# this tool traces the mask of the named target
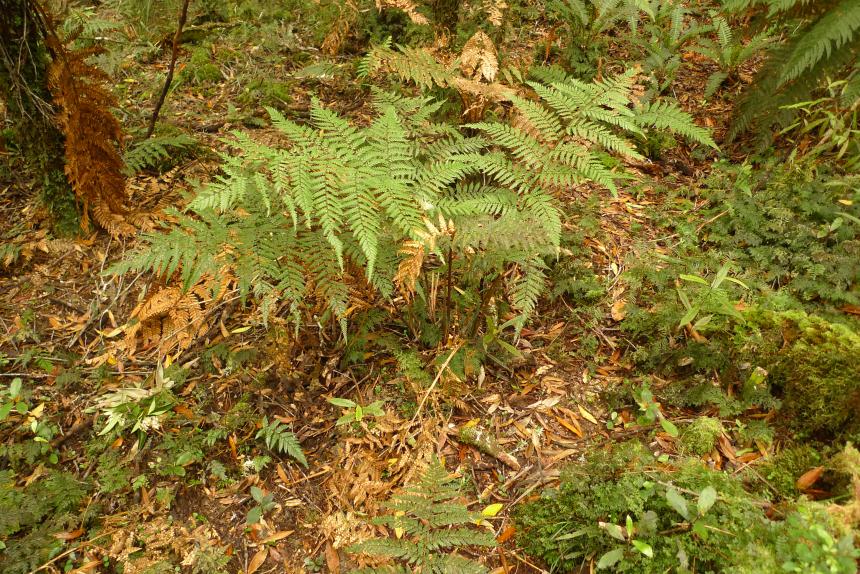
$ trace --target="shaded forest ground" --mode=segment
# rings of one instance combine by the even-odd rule
[[[650,161],[628,167],[635,176],[614,195],[593,185],[570,190],[565,198],[563,253],[552,271],[550,292],[507,356],[498,348],[478,366],[449,348],[424,351],[372,343],[378,338],[404,342],[396,326],[383,324],[345,344],[336,329],[308,324],[295,338],[287,321],[275,317],[266,329],[257,319],[255,304],[233,296],[189,319],[191,328],[155,334],[150,348],[122,349],[123,328],[135,308],[162,285],[147,274],[115,276],[105,271],[134,248],[136,239],[111,239],[102,234],[63,239],[49,233],[37,196],[38,176],[21,170],[13,150],[7,150],[0,200],[0,236],[9,247],[0,278],[0,393],[26,404],[0,427],[3,448],[2,479],[25,493],[17,504],[41,518],[6,540],[2,571],[89,571],[160,572],[179,567],[199,572],[347,572],[358,563],[346,547],[380,532],[364,521],[435,455],[460,476],[464,498],[476,512],[498,503],[502,510],[486,514],[499,547],[466,552],[499,573],[543,572],[549,566],[520,549],[513,511],[558,484],[565,467],[630,440],[639,441],[667,467],[690,455],[711,468],[758,484],[774,506],[801,495],[850,501],[849,475],[828,463],[858,431],[816,426],[798,443],[793,418],[820,414],[797,410],[785,415],[765,399],[734,407],[747,375],[728,382],[719,363],[700,369],[701,354],[717,356],[733,326],[707,334],[676,326],[684,311],[677,290],[696,300],[702,287],[679,277],[684,273],[710,282],[725,262],[732,262],[731,276],[756,286],[751,290],[727,283],[714,306],[718,322],[726,301],[738,313],[750,308],[805,309],[856,331],[858,236],[855,225],[860,196],[856,177],[840,187],[819,186],[829,168],[800,162],[787,168],[765,158],[752,172],[742,153],[727,147],[722,159],[672,140]],[[321,35],[317,23],[268,17],[253,25],[239,16],[223,22],[200,22],[187,31],[176,85],[167,98],[157,135],[189,135],[195,140],[128,182],[131,201],[183,205],[182,194],[216,175],[232,129],[243,129],[262,142],[276,139],[262,107],[274,106],[290,118],[306,118],[312,95],[361,124],[368,119],[369,85],[352,77],[356,32],[343,23],[343,37]],[[99,62],[116,80],[120,121],[131,135],[142,130],[161,84],[169,51],[110,11],[88,15],[120,27],[90,30],[94,36],[126,39]],[[738,82],[703,105],[702,91],[712,69],[695,54],[687,54],[673,94],[720,141],[733,98],[756,65],[741,71]],[[293,428],[308,461],[307,468],[266,446],[258,431],[275,420]],[[545,48],[548,31],[537,24],[506,29],[510,60],[526,61]],[[806,193],[785,205],[784,233],[770,228],[776,191],[762,172]],[[383,414],[336,427],[345,410],[327,401],[341,396],[362,405],[383,400]],[[752,255],[738,234],[789,235],[792,243],[770,245],[774,257]],[[496,439],[489,450],[465,444],[460,430],[475,422]],[[149,411],[127,411],[117,430],[104,432],[112,408],[133,399]],[[686,431],[704,417],[720,423],[701,447]],[[840,225],[798,219],[815,211],[848,214]],[[810,263],[779,263],[776,249],[806,251]],[[342,41],[335,58],[312,47]],[[816,194],[828,192],[826,210],[811,206]],[[784,449],[793,453],[783,467],[774,462]],[[701,384],[721,391],[704,398]],[[764,203],[748,200],[752,188]],[[463,364],[448,370],[452,357]]]

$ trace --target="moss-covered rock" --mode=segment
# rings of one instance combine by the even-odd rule
[[[673,572],[735,572],[745,574],[768,572],[829,572],[849,574],[856,571],[853,535],[833,521],[825,505],[803,501],[785,506],[785,520],[770,520],[763,510],[765,497],[745,491],[743,481],[731,474],[711,470],[698,459],[682,459],[674,467],[661,466],[640,443],[627,443],[603,453],[595,453],[563,474],[560,488],[545,492],[541,498],[518,508],[515,514],[519,545],[529,554],[543,560],[553,572],[572,572],[594,568],[603,556],[613,552],[615,560],[609,571],[643,574]],[[631,540],[649,551],[650,557],[637,550]]]
[[[783,394],[782,413],[789,416],[790,424],[798,430],[810,433],[826,432],[833,434],[849,432],[859,424],[856,413],[860,412],[860,336],[846,326],[798,311],[772,312],[756,311],[748,314],[749,320],[760,329],[761,342],[748,359],[764,366],[769,372],[770,385]]]
[[[765,478],[770,486],[775,489],[777,494],[784,498],[791,498],[799,494],[796,484],[797,479],[804,473],[822,463],[822,456],[811,445],[799,445],[782,450],[760,467],[758,473]]]

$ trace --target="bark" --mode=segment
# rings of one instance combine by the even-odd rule
[[[77,209],[73,194],[64,174],[64,139],[54,121],[54,111],[47,83],[48,54],[43,41],[45,29],[33,0],[0,0],[0,98],[4,103],[14,132],[13,139],[23,155],[29,169],[42,183],[42,197],[62,231],[70,232],[77,227]]]

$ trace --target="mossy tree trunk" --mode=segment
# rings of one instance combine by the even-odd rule
[[[44,28],[33,0],[0,0],[0,94],[12,123],[12,141],[21,152],[29,169],[41,184],[41,195],[53,217],[56,231],[72,233],[78,228],[78,212],[73,193],[64,174],[64,142],[63,137],[53,120],[54,111],[51,105],[47,71],[49,59],[43,40]]]

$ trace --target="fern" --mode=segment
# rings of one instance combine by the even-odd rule
[[[264,146],[242,133],[235,133],[236,156],[224,156],[221,175],[190,202],[187,213],[170,212],[177,222],[164,233],[145,234],[142,248],[112,270],[151,270],[162,276],[179,278],[187,288],[205,275],[218,276],[224,265],[233,270],[239,281],[240,294],[283,298],[294,311],[317,299],[326,302],[326,317],[337,320],[345,334],[350,284],[361,276],[381,297],[393,297],[396,277],[406,257],[400,250],[405,241],[414,243],[422,253],[454,251],[457,268],[455,275],[469,281],[459,270],[479,268],[495,274],[555,252],[561,234],[560,214],[553,198],[539,189],[512,189],[522,181],[497,168],[496,155],[488,152],[486,138],[464,136],[452,126],[432,123],[431,116],[440,105],[423,98],[409,98],[379,93],[374,97],[378,113],[368,127],[357,127],[313,102],[310,126],[299,125],[270,109],[273,124],[293,144],[287,149]],[[434,222],[442,220],[449,231],[428,233]],[[520,311],[533,309],[534,301],[514,307]],[[523,234],[521,226],[527,225],[531,233]]]
[[[519,127],[488,123],[480,123],[469,126],[483,132],[497,145],[505,149],[508,155],[491,157],[490,171],[509,186],[519,190],[546,189],[551,190],[590,181],[602,184],[614,192],[616,175],[602,162],[597,152],[601,149],[632,159],[642,159],[629,137],[642,135],[646,128],[675,132],[694,142],[716,148],[715,144],[707,129],[696,126],[691,117],[671,102],[661,101],[632,108],[632,88],[636,72],[630,71],[617,77],[588,84],[570,78],[548,84],[529,82],[539,98],[539,102],[512,97],[512,101],[520,116]],[[540,192],[533,192],[533,197],[540,197]],[[550,225],[556,227],[554,220]]]
[[[396,538],[372,539],[351,547],[349,551],[376,556],[392,558],[401,564],[377,568],[357,570],[353,574],[382,574],[418,571],[439,574],[453,573],[472,574],[486,573],[487,569],[482,565],[457,554],[456,549],[471,546],[494,547],[496,542],[490,534],[476,530],[468,525],[479,521],[480,515],[469,511],[463,504],[456,500],[461,496],[454,477],[449,476],[442,463],[437,460],[431,463],[421,476],[417,483],[407,487],[404,492],[395,496],[384,505],[391,513],[373,520],[374,524],[385,526],[399,534]]]
[[[737,0],[728,7],[737,10],[753,8],[766,8],[766,14],[760,18],[760,26],[781,26],[790,31],[783,42],[773,44],[768,51],[768,58],[743,96],[735,112],[733,123],[728,135],[731,140],[744,132],[751,131],[757,134],[761,143],[766,144],[772,140],[773,128],[783,128],[791,124],[797,114],[796,103],[813,99],[815,92],[823,86],[826,80],[849,79],[857,63],[857,55],[860,51],[860,4],[854,0]]]
[[[270,423],[264,418],[262,425],[255,438],[263,440],[267,448],[280,453],[287,454],[306,467],[308,466],[307,461],[297,438],[294,433],[288,430],[287,426],[279,421],[274,420]]]
[[[130,147],[124,154],[123,159],[125,166],[125,173],[130,176],[137,174],[149,168],[157,167],[171,156],[173,150],[183,151],[195,145],[195,140],[187,135],[153,137],[139,142]]]

